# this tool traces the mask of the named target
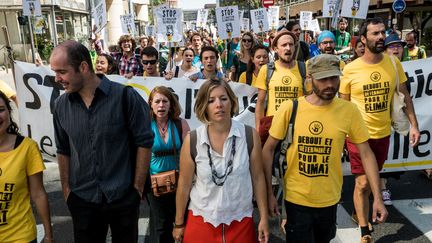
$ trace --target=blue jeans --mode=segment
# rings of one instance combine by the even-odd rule
[[[329,207],[317,208],[308,207],[295,204],[285,201],[285,204],[287,216],[287,222],[285,226],[286,234],[286,243],[327,243],[336,236],[336,222],[337,204]]]

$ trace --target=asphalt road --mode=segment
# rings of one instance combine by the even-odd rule
[[[426,179],[426,177],[418,171],[409,171],[398,180],[389,179],[388,186],[392,192],[392,198],[395,203],[408,201],[408,206],[416,207],[427,211],[423,212],[405,212],[394,206],[388,206],[389,216],[386,223],[378,225],[374,225],[374,230],[373,236],[376,243],[405,242],[422,243],[431,242],[432,234],[432,181]],[[73,242],[73,231],[71,219],[62,195],[56,163],[46,163],[47,169],[44,176],[45,186],[49,196],[53,226],[54,236],[57,242]],[[346,176],[344,179],[343,194],[338,212],[338,233],[337,238],[332,242],[359,242],[359,232],[355,225],[349,218],[353,208],[352,195],[354,180],[353,176]],[[140,236],[139,243],[148,242],[147,237],[147,233],[149,209],[145,201],[141,203],[140,227]],[[270,220],[271,232],[270,242],[274,243],[285,242],[284,237],[278,226],[278,219],[275,218]],[[426,223],[420,224],[411,222],[408,217],[424,219]],[[426,229],[420,230],[421,226],[426,224]],[[40,222],[37,216],[36,216],[38,225]],[[257,212],[254,213],[256,219]],[[39,225],[38,229],[43,228]]]

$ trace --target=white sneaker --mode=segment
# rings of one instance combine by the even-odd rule
[[[382,190],[382,197],[384,205],[390,206],[394,204],[392,202],[391,199],[391,194],[390,190],[386,189],[384,190]]]

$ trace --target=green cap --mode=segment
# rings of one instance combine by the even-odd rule
[[[316,56],[311,59],[308,60],[308,67],[307,65],[308,73],[315,79],[322,79],[334,76],[341,76],[343,75],[341,71],[340,70],[340,60],[336,55],[328,54],[321,54],[317,56]]]

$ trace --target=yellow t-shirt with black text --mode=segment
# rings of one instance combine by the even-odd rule
[[[14,243],[28,243],[36,238],[36,225],[30,202],[30,194],[28,182],[28,177],[37,173],[42,172],[45,168],[37,143],[29,138],[25,138],[18,147],[11,151],[5,152],[0,152],[0,238],[0,242],[5,243],[13,242]]]
[[[269,82],[268,99],[266,116],[272,116],[284,101],[290,99],[296,99],[299,97],[303,96],[303,87],[302,78],[298,66],[297,61],[294,67],[290,69],[281,66],[279,61],[275,61],[275,69],[273,74]],[[267,65],[263,65],[258,74],[254,87],[259,88],[257,89],[267,90],[266,83],[267,69]]]
[[[383,60],[376,64],[366,64],[361,57],[346,65],[343,71],[343,76],[341,76],[340,93],[350,95],[351,102],[357,105],[367,126],[372,139],[378,139],[391,135],[391,104],[396,84],[396,71],[390,58],[387,54],[383,54]],[[404,83],[407,79],[400,61],[396,58],[394,58],[398,73],[400,83]]]
[[[310,104],[303,96],[298,99],[298,106],[294,128],[293,142],[288,149],[287,154],[287,170],[284,177],[286,194],[285,199],[292,203],[309,207],[313,207],[320,208],[335,205],[340,200],[343,178],[343,173],[341,163],[341,156],[346,136],[349,135],[352,143],[363,143],[369,139],[369,135],[360,113],[354,104],[336,97],[330,104],[323,106],[318,106]],[[272,137],[279,140],[284,140],[292,111],[292,101],[286,101],[280,107],[274,116],[269,133]]]

